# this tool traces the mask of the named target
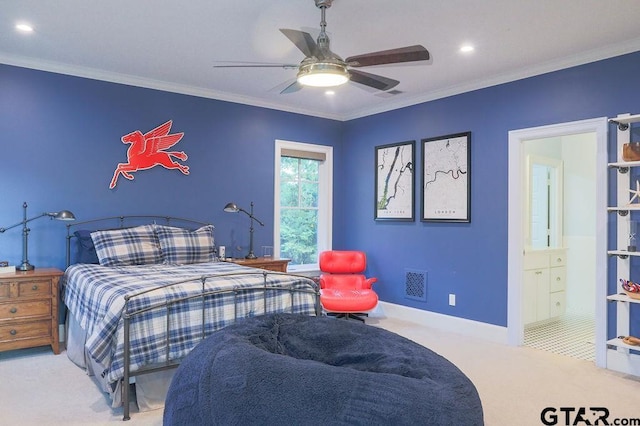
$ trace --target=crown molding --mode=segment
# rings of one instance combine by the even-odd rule
[[[577,66],[634,52],[640,51],[640,37],[626,42],[607,46],[533,66],[524,67],[515,71],[501,74],[487,79],[481,79],[436,90],[416,96],[395,100],[389,100],[385,105],[351,111],[343,114],[336,114],[290,106],[278,103],[266,102],[259,99],[223,92],[124,74],[116,73],[85,67],[75,66],[31,58],[6,55],[0,54],[0,63],[21,67],[127,85],[229,102],[340,121],[347,121],[411,106],[464,93]]]
[[[623,43],[616,44],[551,61],[530,67],[524,67],[515,71],[501,74],[488,79],[482,79],[429,92],[421,95],[390,102],[378,107],[364,109],[342,116],[343,121],[351,120],[419,104],[456,95],[544,74],[631,53],[640,51],[640,37]]]
[[[342,117],[336,114],[332,114],[301,108],[296,108],[281,104],[267,102],[254,98],[192,86],[184,85],[125,74],[110,72],[87,67],[75,66],[31,58],[0,54],[0,63],[13,66],[96,80],[181,94],[241,104],[322,118],[342,121]]]

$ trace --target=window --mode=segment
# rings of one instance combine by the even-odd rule
[[[275,161],[274,216],[274,256],[291,259],[288,270],[300,272],[318,269],[318,255],[321,251],[331,249],[332,215],[332,147],[312,144],[276,140]]]

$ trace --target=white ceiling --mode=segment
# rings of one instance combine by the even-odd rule
[[[422,43],[430,52],[433,60],[427,62],[359,68],[364,71],[400,80],[398,95],[381,96],[354,83],[339,87],[333,96],[326,96],[323,89],[309,88],[286,95],[278,94],[285,83],[293,81],[296,70],[275,68],[251,68],[225,69],[212,67],[223,61],[299,63],[304,55],[277,29],[288,28],[307,31],[315,38],[319,31],[320,13],[313,0],[135,0],[58,0],[0,0],[0,62],[8,64],[213,98],[342,120],[364,116],[517,79],[640,50],[640,0],[336,0],[327,11],[327,28],[333,51],[342,57]],[[36,30],[30,34],[22,34],[13,29],[17,22],[29,22]],[[465,42],[475,45],[475,52],[463,54],[458,50]]]

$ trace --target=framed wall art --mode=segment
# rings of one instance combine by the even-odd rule
[[[415,141],[404,142],[385,145],[375,147],[375,205],[374,216],[375,220],[415,221],[414,210],[415,193],[414,189],[415,147]]]
[[[422,140],[422,182],[421,221],[454,222],[470,222],[470,152],[471,132],[465,132]]]

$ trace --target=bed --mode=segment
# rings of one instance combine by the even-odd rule
[[[67,355],[73,362],[87,371],[110,397],[113,407],[123,405],[124,419],[130,418],[131,383],[135,383],[135,399],[140,410],[161,408],[174,371],[184,357],[207,336],[241,318],[254,317],[269,313],[285,312],[306,315],[319,315],[321,311],[316,283],[306,277],[246,267],[216,260],[212,225],[190,220],[159,216],[120,216],[67,224],[67,266],[62,281],[62,296],[67,309]]]

